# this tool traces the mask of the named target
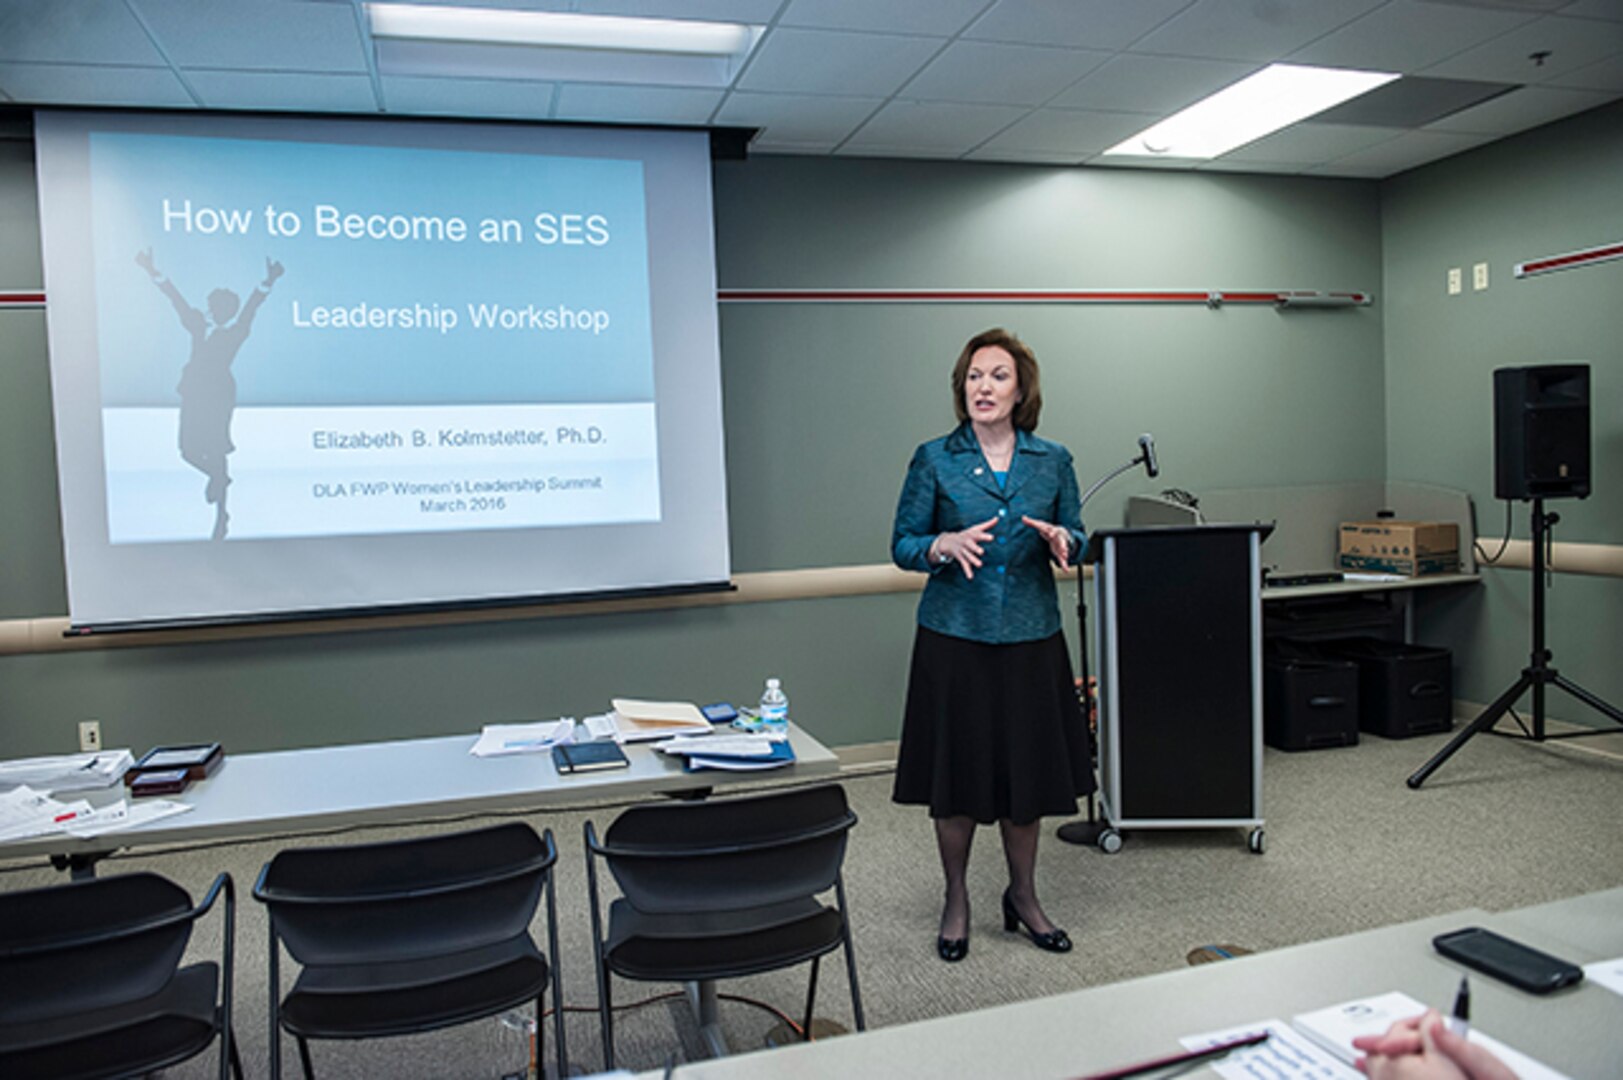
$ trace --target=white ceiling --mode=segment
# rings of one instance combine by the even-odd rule
[[[1182,107],[1276,60],[1394,71],[1407,76],[1513,84],[1521,88],[1426,123],[1302,122],[1200,167],[1215,170],[1380,178],[1623,97],[1623,0],[479,0],[481,6],[739,21],[768,27],[755,51],[724,88],[656,86],[515,78],[402,76],[381,69],[359,0],[0,0],[0,104],[255,110],[746,127],[759,129],[750,152],[1107,165],[1101,151]]]

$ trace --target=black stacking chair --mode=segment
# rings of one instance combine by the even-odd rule
[[[841,869],[848,832],[857,820],[840,785],[829,785],[739,799],[638,805],[619,815],[599,842],[590,820],[584,826],[600,1016],[606,1069],[615,1068],[610,975],[633,980],[699,984],[701,1000],[713,1000],[713,982],[811,962],[803,1031],[810,1031],[820,957],[836,948],[844,947],[855,1026],[865,1029]],[[609,906],[606,936],[600,907],[596,860],[603,859],[623,895]],[[833,889],[835,905],[827,906],[819,897]],[[701,1014],[701,1028],[714,1019]]]
[[[436,1030],[495,1015],[534,1002],[538,1060],[545,1060],[544,1001],[549,983],[553,995],[559,1076],[568,1074],[556,957],[558,953],[553,869],[557,853],[550,829],[541,838],[526,824],[515,822],[472,831],[383,843],[285,850],[262,869],[253,893],[269,912],[270,1062],[272,1079],[279,1078],[281,1031],[296,1037],[305,1078],[314,1077],[308,1040],[380,1038]],[[540,953],[528,929],[545,890],[548,955]],[[301,968],[291,991],[279,998],[279,962],[281,945]]]
[[[226,1080],[229,1066],[239,1080],[243,1072],[231,1028],[234,910],[234,889],[229,874],[220,873],[195,909],[183,887],[155,874],[143,872],[0,894],[0,1075],[10,1080],[131,1077],[174,1065],[201,1053],[219,1036],[219,1077]],[[212,907],[223,891],[225,895],[221,958],[180,967],[195,922]]]

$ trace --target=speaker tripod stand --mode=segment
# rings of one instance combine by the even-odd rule
[[[1546,549],[1551,528],[1559,521],[1559,515],[1545,512],[1543,498],[1534,498],[1532,516],[1533,579],[1532,628],[1533,635],[1530,662],[1516,682],[1491,704],[1447,745],[1407,779],[1408,788],[1418,789],[1429,776],[1475,735],[1492,729],[1528,690],[1532,692],[1532,730],[1523,729],[1523,737],[1540,742],[1550,738],[1578,737],[1609,733],[1612,729],[1605,728],[1549,735],[1545,729],[1546,688],[1552,686],[1565,691],[1623,727],[1623,712],[1559,673],[1550,663],[1553,654],[1545,642],[1545,597]]]

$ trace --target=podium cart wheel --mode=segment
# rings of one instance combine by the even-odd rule
[[[1097,842],[1100,849],[1107,854],[1114,854],[1120,851],[1123,844],[1123,838],[1117,830],[1108,827],[1100,833]]]
[[[1263,828],[1259,826],[1253,829],[1249,834],[1247,843],[1249,849],[1252,853],[1260,855],[1265,852],[1265,836]]]

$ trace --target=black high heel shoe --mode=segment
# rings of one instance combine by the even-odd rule
[[[966,911],[966,927],[964,936],[959,938],[948,938],[939,934],[937,940],[937,949],[938,955],[944,962],[955,963],[964,959],[967,955],[969,948],[968,927],[967,929],[968,912]]]
[[[1038,947],[1046,951],[1063,953],[1071,950],[1072,944],[1065,930],[1058,928],[1046,933],[1039,933],[1026,924],[1017,911],[1006,888],[1002,898],[1002,903],[1005,931],[1014,932],[1023,928],[1033,943]]]

